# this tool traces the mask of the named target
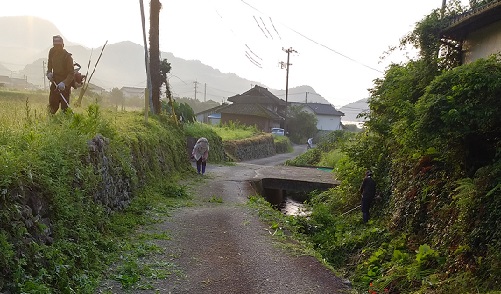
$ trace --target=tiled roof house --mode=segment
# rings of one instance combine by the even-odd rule
[[[245,92],[228,98],[228,101],[232,102],[232,104],[220,109],[221,117],[221,123],[238,122],[247,125],[256,125],[261,130],[267,132],[271,131],[272,128],[283,125],[285,113],[286,102],[278,98],[265,88],[257,85]]]

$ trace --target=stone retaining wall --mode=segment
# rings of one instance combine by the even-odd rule
[[[272,156],[276,154],[276,150],[272,135],[270,134],[266,134],[258,136],[247,139],[239,140],[224,141],[223,143],[225,151],[229,157],[236,161],[242,161],[267,157]]]

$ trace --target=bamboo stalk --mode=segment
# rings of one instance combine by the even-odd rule
[[[94,65],[93,71],[88,79],[86,77],[86,83],[85,83],[80,91],[79,97],[75,104],[76,106],[80,106],[83,98],[84,94],[88,88],[92,77],[95,72],[97,66],[102,56],[104,50],[108,42],[108,39],[103,46],[101,50],[100,54]],[[90,65],[90,61],[89,59],[89,63]]]

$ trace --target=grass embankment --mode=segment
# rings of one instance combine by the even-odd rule
[[[308,150],[304,153],[297,157],[286,161],[286,165],[295,166],[314,166],[335,168],[337,164],[345,155],[341,149],[341,145],[346,143],[349,139],[354,137],[356,133],[340,131],[334,131],[321,138],[323,139],[318,143],[316,147]]]
[[[230,141],[237,142],[241,140],[246,140],[264,135],[265,133],[259,130],[254,126],[248,126],[237,123],[230,122],[229,124],[215,126],[197,123],[189,124],[185,125],[185,130],[193,137],[198,138],[204,136],[208,138],[209,142],[216,142],[222,146],[224,141],[228,142]],[[273,136],[276,153],[283,153],[292,152],[293,150],[291,143],[288,137],[284,136]],[[216,162],[222,161],[224,157],[220,157],[225,154],[220,154],[224,150],[216,150],[217,153],[213,158],[212,151],[210,152],[209,161],[213,160]]]
[[[182,205],[188,198],[184,188],[175,183],[183,175],[192,171],[186,152],[184,131],[163,117],[150,117],[146,124],[141,113],[102,112],[95,104],[84,111],[76,109],[74,113],[59,113],[53,116],[46,115],[46,95],[2,91],[0,95],[2,105],[0,113],[0,292],[23,293],[93,293],[110,264],[122,258],[116,271],[108,274],[126,286],[136,281],[138,272],[155,275],[165,275],[171,272],[168,265],[148,265],[140,267],[135,262],[137,255],[158,253],[156,249],[148,245],[148,239],[169,237],[149,235],[144,237],[141,242],[128,242],[128,236],[137,226],[153,222],[155,211],[168,209],[173,206]],[[90,142],[100,133],[106,140],[100,151],[90,151]],[[118,199],[112,200],[113,195]]]
[[[125,289],[149,288],[148,279],[164,278],[177,272],[173,264],[139,264],[138,258],[162,253],[152,240],[170,238],[165,234],[144,234],[130,238],[137,227],[154,223],[172,207],[189,204],[189,197],[185,187],[176,184],[177,180],[190,170],[184,138],[206,136],[211,142],[210,162],[224,162],[221,137],[210,127],[198,124],[177,127],[166,118],[153,116],[145,123],[143,114],[103,111],[96,105],[91,105],[86,109],[79,108],[52,116],[47,113],[47,92],[0,91],[0,194],[0,291],[16,293],[94,293],[102,277],[118,281]],[[235,129],[234,133],[241,137],[244,132]],[[109,264],[115,264],[111,272]],[[253,130],[244,136],[254,134]]]
[[[437,71],[426,62],[413,61],[408,64],[391,66],[384,79],[378,81],[369,100],[370,112],[364,131],[351,137],[335,136],[334,144],[324,150],[319,146],[289,164],[319,164],[324,155],[338,152],[342,157],[333,164],[336,178],[341,182],[340,186],[325,192],[313,195],[307,204],[312,212],[307,218],[299,217],[293,221],[299,237],[307,240],[322,258],[352,281],[355,288],[360,292],[379,293],[500,293],[501,257],[501,121],[497,112],[492,110],[501,108],[501,60],[495,56],[451,69]],[[378,196],[371,210],[371,220],[366,224],[362,223],[359,188],[366,168],[373,171]]]

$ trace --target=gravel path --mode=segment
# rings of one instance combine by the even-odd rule
[[[153,290],[133,291],[137,293],[291,293],[346,293],[348,289],[341,280],[312,257],[295,255],[290,250],[278,245],[268,228],[246,205],[249,196],[256,194],[249,182],[255,175],[260,166],[255,164],[240,163],[235,166],[220,166],[208,165],[206,176],[200,176],[200,181],[193,186],[195,206],[179,208],[164,222],[156,225],[156,233],[166,232],[170,236],[170,240],[159,240],[155,242],[166,250],[160,257],[156,256],[157,262],[172,263],[175,267],[175,273],[163,279],[153,281]],[[108,286],[112,293],[121,293],[117,288]],[[222,201],[209,201],[217,198]]]

